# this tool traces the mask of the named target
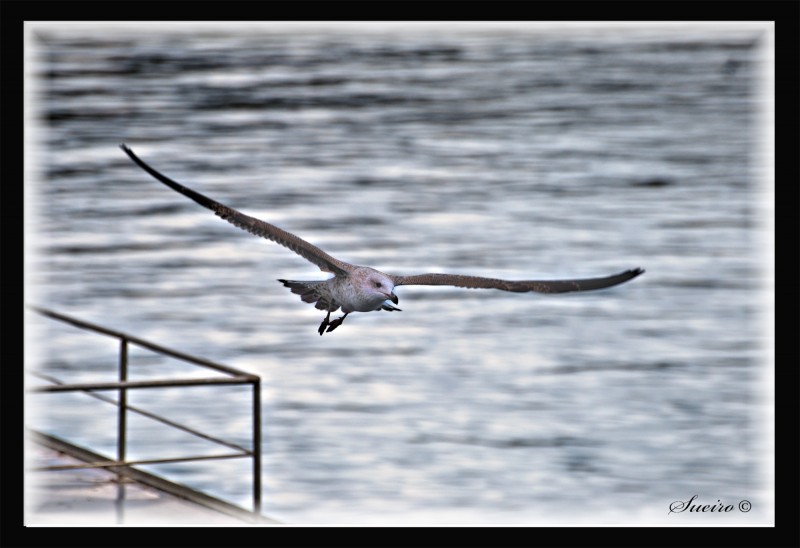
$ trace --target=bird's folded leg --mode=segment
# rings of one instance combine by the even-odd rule
[[[349,313],[345,313],[344,315],[330,322],[328,328],[327,327],[327,332],[331,332],[332,331],[342,324],[342,323]]]
[[[326,327],[330,324],[329,319],[330,321],[330,311],[328,311],[327,316],[324,318],[319,327],[318,330],[320,337],[325,331]]]

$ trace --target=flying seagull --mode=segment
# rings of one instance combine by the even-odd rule
[[[319,334],[332,331],[341,325],[345,318],[352,312],[387,311],[401,311],[393,305],[400,301],[393,291],[396,286],[405,285],[453,286],[467,288],[485,288],[516,292],[560,293],[601,289],[621,284],[643,273],[643,269],[635,268],[610,276],[598,278],[541,281],[537,280],[515,281],[465,275],[431,273],[406,276],[388,274],[369,267],[350,264],[337,259],[310,243],[270,223],[251,217],[207,197],[165,176],[143,161],[124,143],[119,147],[142,169],[167,186],[209,209],[224,220],[252,234],[269,239],[293,251],[325,272],[332,273],[333,277],[323,281],[298,281],[279,279],[281,283],[307,303],[315,303],[316,308],[328,312],[318,329]],[[330,314],[341,308],[343,314],[340,318],[330,320]]]

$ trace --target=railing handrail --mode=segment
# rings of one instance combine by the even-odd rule
[[[160,379],[137,381],[117,381],[90,383],[82,383],[62,384],[50,386],[42,386],[29,389],[30,392],[57,392],[123,389],[150,388],[157,388],[187,386],[243,384],[250,384],[254,382],[252,378],[232,377],[220,377],[217,378]]]
[[[158,353],[168,355],[175,358],[219,371],[231,375],[245,377],[255,380],[259,379],[258,376],[202,358],[171,349],[123,332],[114,330],[89,322],[72,317],[38,306],[29,306],[29,308],[45,316],[53,318],[80,328],[104,334],[120,340],[126,340],[130,343],[146,348]]]
[[[119,407],[117,431],[117,459],[100,464],[96,462],[70,467],[105,467],[110,468],[129,465],[249,457],[253,458],[253,513],[261,515],[261,414],[260,377],[255,375],[165,347],[128,334],[36,306],[29,306],[33,311],[68,324],[115,338],[120,341],[119,366],[119,380],[110,382],[66,383],[51,376],[33,372],[33,374],[55,384],[28,388],[28,392],[39,393],[82,391],[88,395]],[[156,414],[127,404],[127,390],[135,389],[213,385],[233,385],[249,384],[253,386],[253,426],[251,450],[201,432]],[[126,459],[127,441],[127,410],[138,413],[172,427],[195,435],[212,442],[238,450],[238,454],[210,455],[199,455],[130,461]],[[134,381],[127,380],[129,344],[140,346],[161,354],[224,373],[229,377],[165,379]],[[93,392],[102,390],[119,390],[119,402]],[[55,470],[59,467],[44,467]]]

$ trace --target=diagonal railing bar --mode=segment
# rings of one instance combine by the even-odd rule
[[[178,457],[155,459],[143,459],[119,461],[97,462],[79,464],[44,466],[30,469],[36,471],[55,471],[76,469],[97,468],[110,468],[122,466],[130,466],[146,464],[162,464],[166,463],[229,459],[238,458],[249,455],[240,452],[229,454],[203,455],[188,457]]]

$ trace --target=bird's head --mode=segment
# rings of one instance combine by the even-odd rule
[[[374,291],[382,296],[384,300],[388,300],[398,305],[399,299],[393,292],[394,284],[392,280],[386,276],[381,274],[380,276],[372,276],[369,281],[370,286]]]
[[[376,301],[382,303],[386,301],[390,301],[396,305],[400,301],[394,293],[394,282],[391,277],[381,272],[371,268],[364,268],[359,273],[360,285],[363,291]]]

